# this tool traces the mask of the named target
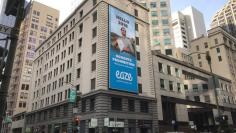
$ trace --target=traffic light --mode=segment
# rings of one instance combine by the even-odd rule
[[[226,115],[220,115],[220,116],[216,118],[216,122],[217,121],[221,123],[223,122],[227,122],[228,120],[228,116]]]
[[[75,125],[78,126],[80,125],[80,118],[81,117],[77,116],[75,118]]]
[[[5,61],[6,55],[7,57],[8,50],[0,46],[0,80],[4,79],[3,78],[3,77],[2,73],[5,67],[5,63],[6,65]]]

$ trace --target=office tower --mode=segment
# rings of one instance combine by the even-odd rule
[[[150,35],[152,50],[157,50],[162,53],[169,56],[176,57],[174,44],[172,27],[171,18],[170,1],[168,0],[135,0],[144,6],[145,7],[149,8],[149,15],[150,31]]]
[[[15,121],[12,122],[11,129],[13,132],[22,131],[24,126],[24,117],[27,107],[27,103],[29,100],[29,86],[32,81],[31,81],[33,69],[32,64],[35,57],[35,50],[46,38],[48,36],[57,28],[58,24],[59,11],[57,10],[37,2],[33,1],[34,2],[29,3],[25,10],[25,17],[21,25],[20,32],[18,37],[17,48],[14,61],[12,73],[10,83],[8,90],[7,105],[7,115]]]
[[[206,30],[204,21],[203,14],[195,8],[191,6],[190,6],[181,11],[178,11],[172,14],[172,23],[174,35],[175,45],[178,48],[183,48],[189,50],[191,40],[200,37],[205,34],[206,34]]]
[[[236,0],[228,0],[228,1],[224,6],[224,7],[217,12],[213,17],[210,27],[213,28],[218,27],[216,26],[220,26],[222,27],[231,34],[231,35],[236,36]]]

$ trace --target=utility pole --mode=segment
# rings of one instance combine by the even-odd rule
[[[4,76],[3,77],[1,86],[0,91],[1,96],[0,97],[0,106],[1,104],[0,113],[0,120],[4,120],[3,119],[5,115],[6,107],[7,106],[6,101],[8,89],[9,84],[11,76],[13,64],[18,39],[17,36],[15,38],[11,38],[11,42],[10,45],[7,59],[4,72]],[[18,3],[16,11],[16,18],[14,28],[17,30],[12,31],[11,35],[18,35],[19,33],[20,26],[22,21],[24,17],[23,18],[25,0],[15,0],[14,2],[16,3],[15,1],[19,2]],[[7,4],[13,2],[12,0],[8,0]],[[0,132],[1,130],[1,125],[0,127]],[[13,8],[12,10],[14,10]]]

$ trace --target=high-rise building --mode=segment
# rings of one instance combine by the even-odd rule
[[[236,36],[236,0],[228,0],[228,1],[224,6],[224,7],[217,12],[213,17],[212,22],[210,26],[212,27],[210,28],[216,28],[214,27],[220,26],[222,27],[227,31],[234,36]]]
[[[172,14],[172,22],[174,38],[174,42],[176,49],[176,58],[178,59],[192,64],[193,62],[192,58],[189,56],[188,56],[190,53],[190,43],[192,39],[197,38],[205,34],[206,34],[206,30],[204,21],[203,14],[192,6],[190,6],[180,11],[178,11]]]
[[[32,78],[33,66],[32,66],[35,55],[35,49],[57,28],[58,24],[59,11],[35,1],[29,3],[25,11],[25,17],[21,25],[20,32],[18,37],[17,48],[14,61],[12,73],[10,83],[8,90],[7,105],[7,115],[12,117],[13,121],[10,129],[14,132],[22,131],[24,126],[24,117],[27,107],[27,103],[29,100],[29,86],[32,81],[31,78]]]
[[[49,132],[71,132],[79,129],[81,133],[89,132],[93,133],[97,132],[101,133],[116,132],[138,132],[142,133],[153,132],[157,132],[157,119],[155,97],[155,93],[153,85],[152,58],[149,34],[149,28],[148,9],[134,2],[127,0],[114,0],[110,1],[98,0],[84,0],[76,9],[59,27],[36,50],[36,57],[33,64],[34,68],[32,82],[30,89],[31,98],[26,119],[26,131]],[[77,100],[74,99],[77,94]]]
[[[212,72],[216,74],[221,75],[231,80],[232,82],[232,86],[230,87],[225,87],[226,89],[233,88],[231,89],[235,98],[236,94],[235,88],[236,82],[236,61],[235,63],[236,57],[236,51],[235,53],[236,47],[236,38],[219,26],[208,31],[208,36],[203,36],[192,41],[191,44],[191,53],[197,53],[192,55],[194,61],[194,65],[203,69],[210,71],[210,68],[207,60],[206,59],[206,55],[200,53],[208,53],[211,57]]]
[[[172,56],[174,57],[176,56],[175,52],[175,48],[174,44],[172,27],[171,18],[170,1],[168,0],[135,0],[140,3],[145,7],[149,8],[149,15],[150,31],[150,35],[152,50],[157,50],[166,55]]]
[[[191,6],[190,6],[181,11],[178,11],[172,14],[172,22],[174,37],[175,42],[175,46],[178,48],[183,48],[189,50],[191,40],[199,37],[205,34],[206,34],[206,30],[204,21],[203,14],[195,8]]]

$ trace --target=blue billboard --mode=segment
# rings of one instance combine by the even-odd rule
[[[135,18],[111,6],[109,6],[109,87],[110,89],[124,91],[134,93],[138,93],[137,82],[137,71],[136,60],[135,39]]]

